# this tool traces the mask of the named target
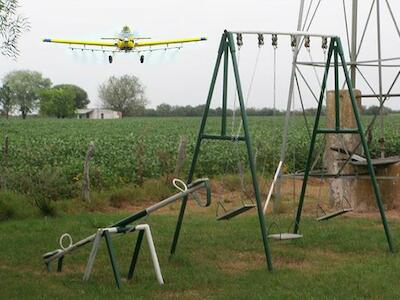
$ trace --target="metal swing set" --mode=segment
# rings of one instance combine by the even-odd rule
[[[224,209],[224,214],[218,216],[218,220],[228,220],[241,214],[256,207],[268,270],[273,271],[272,260],[268,238],[283,240],[297,239],[302,237],[299,231],[306,189],[311,170],[313,153],[315,148],[317,134],[356,134],[360,136],[362,146],[364,150],[366,162],[377,205],[380,211],[381,217],[390,251],[394,251],[392,240],[374,170],[354,94],[340,38],[334,35],[314,34],[307,32],[271,32],[249,31],[226,31],[222,35],[205,107],[196,143],[188,178],[188,184],[193,180],[202,142],[206,140],[230,142],[244,142],[247,151],[247,160],[250,172],[255,201],[255,205],[247,205],[243,202],[241,206],[228,210]],[[324,75],[321,85],[320,95],[317,100],[318,106],[313,129],[310,133],[310,146],[304,173],[304,177],[298,206],[293,223],[293,232],[283,232],[275,234],[269,234],[264,213],[272,196],[272,188],[268,194],[266,205],[262,207],[262,200],[255,165],[254,153],[250,135],[243,91],[241,81],[234,35],[236,35],[236,45],[240,48],[243,44],[243,35],[258,35],[258,47],[264,46],[264,35],[272,36],[273,47],[277,47],[277,36],[290,36],[292,49],[293,48],[294,62],[297,57],[299,44],[302,38],[309,44],[311,38],[322,38],[322,47],[327,51]],[[234,136],[227,134],[228,71],[230,59],[233,67],[234,79],[239,106],[241,121],[239,129]],[[220,133],[216,134],[205,134],[205,129],[220,67],[223,60],[222,108]],[[336,124],[334,129],[322,128],[319,125],[329,71],[333,66],[335,77],[335,92]],[[354,115],[357,124],[357,128],[342,128],[340,120],[339,72],[342,67],[346,85],[349,91]],[[185,198],[182,202],[171,249],[171,255],[175,253],[186,208]],[[283,164],[282,158],[271,185],[275,185]],[[287,132],[285,132],[282,152],[286,152]],[[285,126],[287,131],[288,118],[285,118]],[[291,104],[289,100],[288,108]]]

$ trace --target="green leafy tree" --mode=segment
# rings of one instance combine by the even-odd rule
[[[37,106],[39,99],[40,91],[43,89],[50,88],[52,83],[49,78],[44,78],[41,73],[35,71],[24,70],[14,71],[7,74],[3,80],[3,84],[7,85],[11,89],[12,95],[16,104],[20,111],[24,120],[26,118],[27,114],[35,110]]]
[[[3,85],[0,89],[0,98],[1,112],[8,118],[10,113],[13,111],[15,104],[14,100],[13,99],[11,90],[7,85]]]
[[[143,113],[148,102],[145,95],[145,89],[136,76],[132,75],[124,75],[120,77],[112,76],[104,83],[99,86],[99,96],[103,103],[103,107],[122,112],[123,116],[136,115],[143,114]]]
[[[167,116],[171,115],[172,111],[172,109],[171,105],[165,103],[161,103],[163,104],[158,105],[156,109],[158,115],[161,116]]]
[[[87,92],[85,90],[78,86],[70,84],[61,84],[59,85],[55,85],[54,88],[70,89],[71,90],[75,93],[75,104],[74,104],[76,109],[82,109],[87,107],[87,106],[90,102]]]
[[[18,0],[0,0],[0,52],[2,55],[10,57],[16,59],[19,53],[17,45],[18,41],[20,37],[23,32],[29,30],[29,24],[26,18],[17,13],[18,6]]]
[[[40,113],[44,115],[49,116],[60,118],[64,118],[72,116],[75,114],[75,93],[72,89],[68,88],[53,88],[49,89],[45,89],[41,91],[40,109]]]
[[[373,105],[367,108],[366,107],[364,114],[367,115],[379,115],[380,113],[380,106]],[[385,105],[382,109],[384,115],[386,115],[392,113],[392,111],[389,107],[385,107]]]

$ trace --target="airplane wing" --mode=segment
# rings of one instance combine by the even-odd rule
[[[204,41],[208,39],[204,37],[200,37],[198,38],[178,39],[165,40],[153,41],[135,42],[134,47],[140,47],[153,46],[160,45],[179,44],[184,43],[195,42]]]
[[[117,46],[117,43],[115,42],[94,41],[75,40],[71,40],[53,39],[43,39],[43,42],[54,43],[66,44],[73,45],[81,45],[94,46],[98,46],[113,47]]]

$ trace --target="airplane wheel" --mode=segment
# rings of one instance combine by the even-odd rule
[[[141,55],[140,58],[140,62],[143,63],[144,63],[144,55]]]
[[[109,59],[109,60],[110,65],[113,61],[113,58],[110,54]]]

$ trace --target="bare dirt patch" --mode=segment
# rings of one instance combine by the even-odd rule
[[[266,260],[264,253],[248,252],[242,252],[240,253],[236,253],[231,255],[229,259],[217,263],[217,267],[225,273],[233,276],[248,271],[254,270],[261,269],[265,268]],[[312,263],[306,260],[276,255],[273,257],[273,261],[274,267],[281,269],[285,268],[290,269],[311,269],[314,267]]]
[[[254,200],[252,193],[243,193],[238,185],[237,190],[227,189],[221,180],[211,180],[212,198],[212,205],[207,208],[200,208],[189,196],[189,200],[187,206],[191,212],[195,212],[196,214],[215,215],[217,204],[220,201],[228,210],[241,205],[243,200],[247,204]],[[326,186],[322,186],[322,193],[320,190],[320,181],[312,178],[307,189],[307,197],[304,202],[303,211],[303,216],[316,217],[317,211],[317,204],[327,202],[326,195]],[[281,185],[281,194],[283,195],[281,201],[283,207],[279,213],[284,216],[293,216],[297,208],[301,186],[297,179],[295,185],[288,183]],[[146,208],[158,202],[159,201],[146,201],[137,205],[130,203],[122,203],[121,207],[117,208],[109,206],[99,208],[99,211],[107,213],[116,213],[120,212],[127,213],[133,213]],[[380,220],[380,214],[376,207],[373,211],[354,211],[345,215],[344,217],[367,218]],[[159,210],[156,214],[163,215],[176,215],[181,206],[181,199],[164,208]],[[393,209],[386,212],[387,218],[395,220],[400,220],[400,210]],[[267,215],[272,215],[272,203],[267,211]],[[256,210],[252,210],[247,214],[256,214]],[[200,192],[200,196],[203,200],[205,195]],[[263,199],[266,199],[265,191],[263,191]],[[267,180],[265,186],[269,187]],[[330,208],[325,206],[329,212]]]

